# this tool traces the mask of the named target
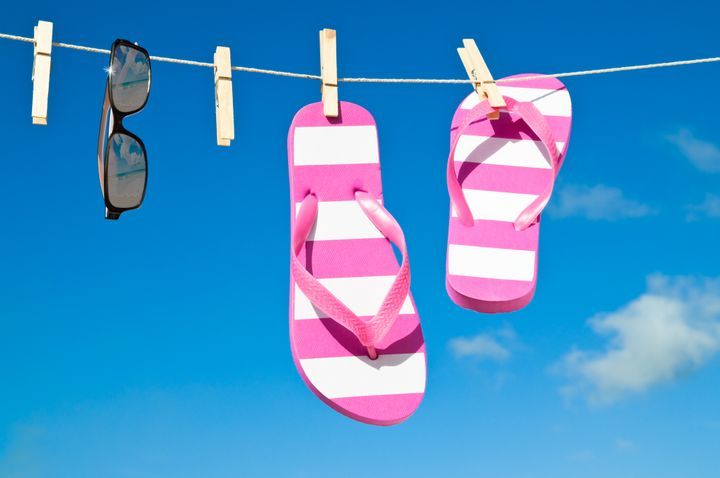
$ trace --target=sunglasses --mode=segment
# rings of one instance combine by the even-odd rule
[[[101,188],[106,208],[105,219],[117,220],[123,212],[140,207],[144,199],[147,182],[147,155],[145,146],[140,138],[123,127],[122,120],[127,116],[138,112],[144,108],[149,97],[151,74],[150,58],[147,51],[137,45],[125,40],[117,39],[112,46],[110,64],[102,110],[98,141],[98,169]]]

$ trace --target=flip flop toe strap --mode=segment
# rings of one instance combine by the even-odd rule
[[[555,177],[559,168],[561,156],[558,150],[549,123],[532,102],[521,102],[509,97],[504,96],[508,111],[517,114],[537,136],[549,155],[551,167],[553,171],[552,178],[545,188],[531,204],[519,214],[514,223],[516,230],[523,230],[534,224],[547,204],[552,194]],[[495,110],[486,99],[480,103],[468,112],[458,130],[452,143],[447,166],[447,182],[450,198],[461,224],[470,227],[474,224],[472,213],[465,197],[455,169],[455,152],[461,137],[470,125],[481,120],[486,120],[487,115]]]
[[[313,304],[331,318],[352,332],[363,346],[367,347],[371,358],[377,358],[375,347],[386,335],[394,323],[408,295],[410,286],[410,267],[404,235],[398,223],[376,199],[366,192],[357,190],[355,197],[360,207],[381,233],[397,246],[402,255],[402,262],[398,272],[376,315],[368,320],[361,319],[336,297],[317,279],[307,270],[298,257],[316,221],[318,209],[317,200],[314,194],[309,194],[302,202],[296,218],[291,251],[291,272],[297,285]]]

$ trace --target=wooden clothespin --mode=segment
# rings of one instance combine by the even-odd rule
[[[496,110],[488,115],[488,119],[495,120],[499,118],[499,112],[497,109],[507,107],[501,93],[488,68],[474,40],[472,39],[463,39],[463,48],[458,48],[457,50],[468,75],[473,84],[475,90],[479,96],[481,101],[488,100],[491,107],[495,108]]]
[[[47,125],[48,98],[50,77],[53,23],[45,21],[39,21],[37,26],[34,27],[34,56],[32,77],[33,83],[32,114],[33,124],[40,125]]]
[[[322,84],[321,89],[324,115],[327,117],[337,117],[339,113],[338,84],[337,67],[336,30],[326,28],[320,31],[320,48],[321,78]]]
[[[232,140],[234,140],[234,117],[232,83],[232,75],[230,49],[227,47],[222,47],[218,46],[214,54],[215,109],[216,113],[216,122],[217,144],[220,146],[230,146]]]

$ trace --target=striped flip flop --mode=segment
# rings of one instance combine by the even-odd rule
[[[451,132],[451,150],[448,162],[447,179],[451,202],[446,271],[446,288],[453,301],[465,308],[490,313],[514,311],[528,305],[536,289],[540,220],[540,215],[551,195],[555,178],[564,160],[571,128],[571,100],[566,88],[558,79],[546,77],[512,82],[500,80],[498,84],[508,106],[494,122],[485,118],[491,109],[487,101],[480,102],[474,91],[463,101],[454,115]]]
[[[339,118],[325,118],[322,103],[309,104],[296,114],[289,132],[288,145],[291,198],[291,232],[290,339],[295,364],[307,386],[327,404],[342,414],[362,422],[377,425],[390,425],[404,421],[415,411],[423,398],[426,380],[425,346],[418,315],[409,291],[410,272],[402,229],[382,205],[382,192],[376,124],[369,112],[355,104],[341,101]],[[404,257],[399,265],[390,242],[397,246]]]

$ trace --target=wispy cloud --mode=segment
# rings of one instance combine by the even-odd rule
[[[667,140],[678,148],[681,153],[700,171],[714,173],[720,172],[720,147],[714,143],[709,141],[697,138],[692,131],[683,127],[674,134],[666,136]]]
[[[511,347],[516,341],[516,336],[514,330],[509,327],[505,327],[497,331],[491,333],[479,334],[472,337],[459,337],[450,340],[448,345],[457,359],[467,358],[484,359],[498,361],[505,361],[511,357]]]
[[[627,218],[636,218],[648,216],[657,213],[654,209],[638,201],[627,198],[619,188],[599,184],[594,186],[572,185],[565,186],[555,193],[556,197],[548,209],[548,213],[554,217],[561,218],[577,216],[596,221],[604,220],[611,221]]]
[[[720,420],[708,420],[703,423],[704,427],[715,430],[720,430]]]
[[[656,275],[649,277],[647,291],[615,312],[598,315],[589,320],[590,327],[599,335],[609,337],[609,342],[604,351],[589,351],[574,349],[556,366],[570,378],[570,383],[563,388],[563,392],[571,396],[582,394],[593,404],[609,404],[630,394],[642,392],[658,384],[672,381],[682,374],[701,366],[720,349],[720,279],[700,279]]]
[[[688,206],[687,218],[689,222],[699,220],[702,218],[714,218],[712,219],[720,218],[720,196],[712,194],[706,194],[704,201],[698,204]]]
[[[591,462],[595,459],[595,455],[592,451],[588,450],[580,450],[569,455],[568,458],[570,461],[578,463],[586,463]]]
[[[618,438],[615,442],[615,447],[618,452],[625,453],[631,453],[635,452],[637,448],[634,442],[630,440],[622,438]]]

